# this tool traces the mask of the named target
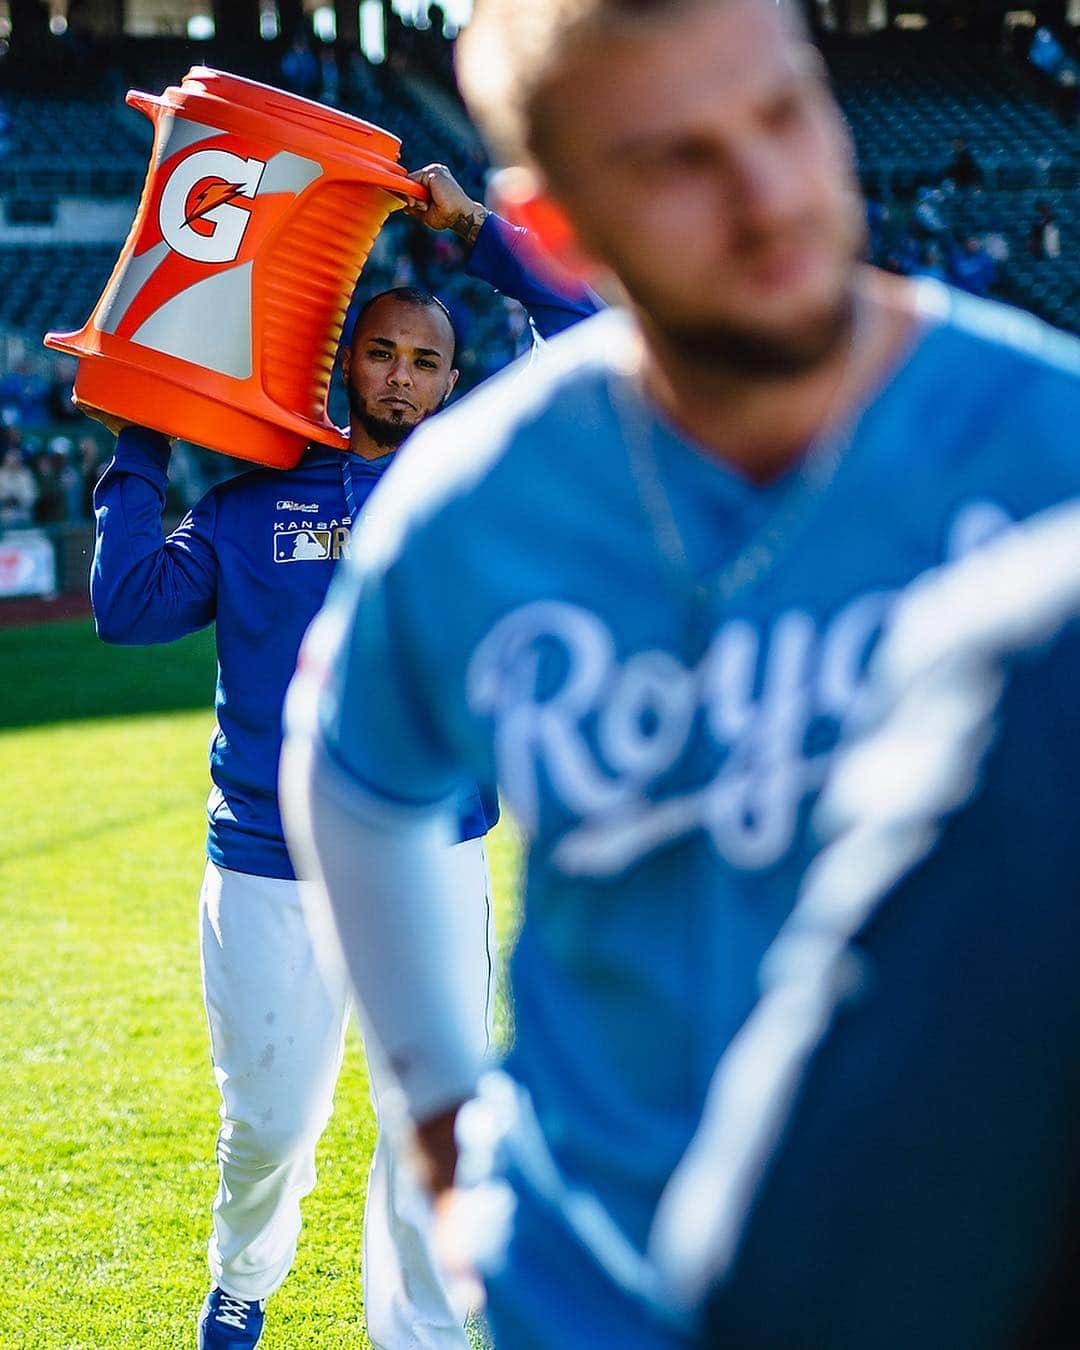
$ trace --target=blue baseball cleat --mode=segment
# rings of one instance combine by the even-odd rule
[[[199,1316],[198,1329],[198,1350],[250,1350],[258,1344],[263,1328],[266,1300],[248,1301],[234,1297],[218,1287],[214,1287],[208,1295]]]

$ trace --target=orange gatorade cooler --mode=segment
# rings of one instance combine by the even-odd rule
[[[46,345],[79,356],[75,396],[92,407],[226,453],[280,468],[293,467],[310,440],[345,449],[348,439],[327,418],[326,403],[340,329],[357,278],[383,223],[407,199],[424,199],[425,190],[405,177],[398,139],[377,127],[317,103],[232,75],[197,66],[159,98],[133,90],[126,101],[149,115],[155,126],[153,157],[135,220],[110,280],[86,326],[75,334],[47,334]]]

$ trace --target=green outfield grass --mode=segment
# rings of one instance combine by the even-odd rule
[[[0,850],[0,1090],[0,1348],[45,1347],[51,1350],[194,1346],[194,1319],[207,1285],[204,1249],[215,1178],[212,1160],[217,1112],[198,985],[195,902],[203,863],[206,752],[213,681],[212,640],[208,634],[165,649],[129,651],[102,648],[84,622],[0,632],[4,695],[0,719],[0,774],[4,803]],[[305,1346],[365,1347],[358,1273],[361,1211],[374,1130],[362,1057],[354,1037],[339,1086],[335,1116],[320,1148],[320,1184],[306,1205],[300,1258],[267,1319],[266,1350]],[[509,829],[499,829],[491,851],[503,935],[511,922],[518,854]]]

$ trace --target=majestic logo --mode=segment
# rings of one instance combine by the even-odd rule
[[[283,499],[276,502],[276,509],[280,511],[289,511],[311,513],[318,512],[320,508],[317,503],[302,503],[289,499]]]
[[[237,260],[251,219],[251,210],[242,202],[256,197],[267,162],[253,158],[245,158],[221,149],[204,149],[191,154],[176,165],[162,191],[157,215],[162,237],[173,251],[190,260],[208,264],[224,264]]]

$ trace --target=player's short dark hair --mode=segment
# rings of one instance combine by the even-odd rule
[[[341,340],[343,347],[351,347],[354,338],[368,312],[380,300],[389,299],[422,308],[435,308],[442,312],[449,324],[452,336],[451,361],[455,357],[458,339],[456,328],[450,311],[445,303],[433,293],[423,288],[412,286],[398,286],[372,295],[357,308],[354,314],[347,317]]]

